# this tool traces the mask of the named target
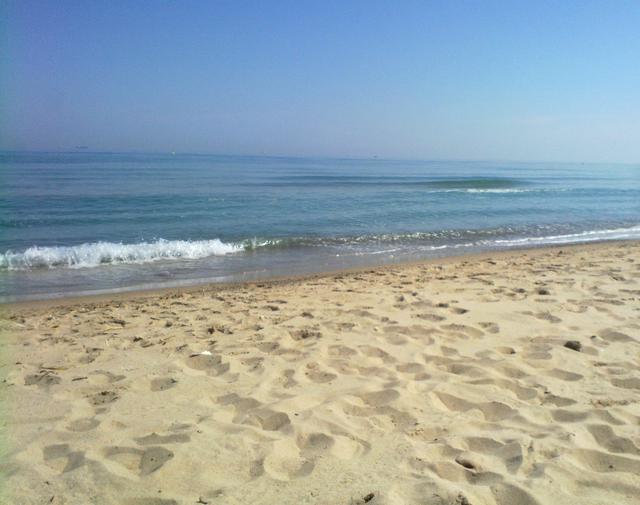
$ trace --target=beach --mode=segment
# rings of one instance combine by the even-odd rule
[[[288,279],[14,304],[2,307],[3,426],[7,441],[2,466],[6,504],[116,504],[120,505],[245,504],[501,505],[637,503],[640,495],[640,242],[630,241],[488,253]]]

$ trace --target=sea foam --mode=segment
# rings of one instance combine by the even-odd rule
[[[21,252],[8,251],[0,255],[0,270],[28,270],[40,268],[55,268],[59,267],[74,268],[94,267],[107,264],[128,264],[145,263],[162,260],[183,259],[194,259],[231,254],[244,250],[246,246],[241,243],[225,243],[218,239],[197,241],[160,239],[152,242],[143,242],[132,244],[105,242],[86,243],[72,246],[57,246],[47,247],[33,246]]]
[[[627,228],[623,228],[596,230],[591,230],[577,233],[553,235],[527,237],[511,239],[499,239],[491,241],[492,244],[501,247],[507,247],[537,245],[547,245],[576,243],[600,241],[640,239],[640,225]],[[485,245],[489,241],[479,243]]]
[[[162,260],[195,260],[215,256],[223,256],[245,251],[249,252],[261,249],[279,249],[321,247],[339,248],[337,254],[378,255],[413,249],[424,251],[465,248],[494,249],[588,242],[610,240],[640,239],[640,225],[632,227],[594,230],[561,234],[542,234],[505,228],[469,230],[451,230],[398,234],[366,235],[346,237],[297,237],[266,239],[252,239],[235,242],[224,242],[218,239],[193,241],[189,240],[160,240],[130,244],[107,242],[88,243],[70,246],[55,246],[49,247],[33,246],[21,252],[8,251],[0,255],[0,270],[11,271],[63,268],[87,268],[110,265],[151,263]],[[401,244],[390,249],[384,245]]]

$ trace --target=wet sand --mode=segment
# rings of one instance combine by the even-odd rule
[[[3,428],[9,441],[1,464],[7,503],[163,505],[180,504],[496,504],[500,505],[636,503],[640,494],[640,243],[627,242],[497,253],[289,280],[10,305],[2,309]]]

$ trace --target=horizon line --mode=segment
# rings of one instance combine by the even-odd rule
[[[54,150],[48,149],[20,150],[8,149],[0,149],[0,154],[62,154],[127,155],[145,155],[168,156],[237,157],[283,159],[302,159],[372,161],[432,162],[457,163],[463,162],[476,163],[527,163],[531,164],[544,163],[601,165],[605,164],[626,165],[640,165],[640,161],[621,161],[555,160],[533,160],[498,158],[412,158],[388,157],[373,155],[367,157],[363,156],[333,155],[302,155],[238,153],[172,151],[144,151],[130,150],[126,151],[112,150],[101,150],[77,149]]]

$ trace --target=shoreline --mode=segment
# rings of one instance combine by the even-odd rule
[[[441,265],[466,261],[479,261],[495,257],[507,257],[525,254],[530,255],[542,254],[549,251],[567,249],[574,250],[583,248],[589,250],[609,245],[640,244],[640,240],[632,239],[628,240],[607,240],[588,242],[561,244],[548,244],[531,247],[513,248],[489,251],[481,251],[443,257],[411,260],[367,266],[363,266],[313,273],[309,273],[287,276],[270,276],[258,279],[223,282],[212,282],[205,279],[202,283],[186,281],[184,285],[163,287],[154,287],[140,289],[134,286],[130,289],[115,290],[106,292],[52,296],[47,298],[15,301],[0,303],[0,311],[18,311],[39,308],[70,307],[87,303],[102,303],[110,301],[124,302],[139,299],[212,291],[225,291],[249,286],[268,285],[280,285],[334,277],[340,275],[356,275],[360,273],[372,271],[384,271],[389,269],[406,268],[424,265]]]

